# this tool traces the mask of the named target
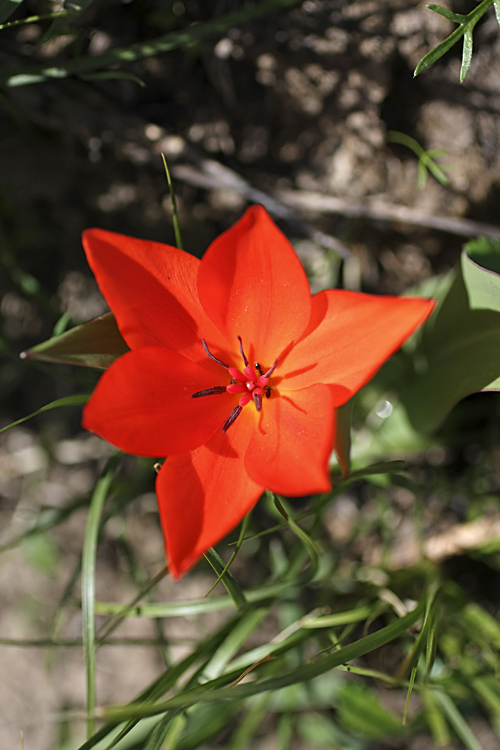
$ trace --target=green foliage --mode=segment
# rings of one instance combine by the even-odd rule
[[[454,404],[468,394],[482,390],[497,390],[500,386],[500,277],[494,269],[500,269],[500,241],[483,239],[466,245],[462,254],[461,265],[451,277],[451,284],[439,301],[437,309],[423,331],[414,378],[402,390],[401,399],[413,427],[420,432],[430,432],[438,427]]]
[[[466,14],[455,13],[444,7],[434,4],[430,4],[426,7],[441,15],[459,26],[447,38],[426,54],[418,64],[414,72],[415,77],[431,66],[463,38],[462,59],[460,74],[460,82],[463,83],[470,69],[473,47],[473,34],[475,26],[490,7],[494,4],[496,16],[500,26],[500,0],[483,0],[473,10]]]
[[[130,350],[119,332],[113,313],[108,313],[83,324],[77,326],[66,332],[55,336],[50,339],[35,346],[21,354],[22,359],[33,359],[48,362],[106,369],[120,356]]]
[[[71,76],[79,76],[107,72],[107,68],[116,65],[125,65],[132,62],[166,53],[179,48],[189,48],[207,38],[220,35],[232,28],[253,19],[265,16],[280,9],[297,5],[300,0],[264,0],[266,1],[244,9],[230,12],[198,25],[194,25],[185,30],[172,32],[146,41],[137,42],[125,48],[117,48],[98,55],[82,55],[69,60],[63,60],[56,64],[41,64],[19,69],[14,73],[8,72],[0,73],[0,86],[15,87],[61,79]],[[85,3],[80,3],[77,9],[78,14],[83,8]],[[61,32],[58,24],[57,33]],[[110,73],[116,77],[116,72]],[[56,18],[55,23],[60,21]]]
[[[435,161],[435,157],[441,156],[445,154],[445,150],[433,150],[425,151],[421,145],[414,139],[406,134],[395,131],[388,131],[387,136],[388,142],[398,143],[408,148],[414,152],[418,159],[418,187],[423,189],[426,184],[429,171],[441,185],[448,186],[450,182],[443,168]]]

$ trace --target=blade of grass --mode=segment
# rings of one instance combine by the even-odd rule
[[[432,694],[434,699],[440,706],[449,723],[454,729],[457,735],[468,750],[484,750],[484,748],[479,742],[473,734],[470,728],[454,703],[449,696],[439,690],[433,689]]]
[[[242,521],[238,539],[235,545],[234,551],[226,565],[214,584],[208,592],[205,598],[209,596],[221,580],[223,575],[227,572],[239,551],[245,539],[246,535],[246,531],[248,527],[250,519],[251,514],[249,512]]]
[[[236,673],[231,673],[179,695],[151,706],[147,705],[108,706],[96,709],[96,716],[117,722],[132,718],[152,715],[173,709],[190,707],[199,702],[213,702],[229,700],[238,700],[267,691],[279,690],[292,685],[310,680],[339,666],[373,651],[403,635],[423,614],[425,607],[425,598],[410,613],[376,632],[324,657],[300,666],[279,676],[260,680],[246,684],[233,684],[240,676]],[[480,750],[476,747],[472,750]]]
[[[23,423],[45,412],[56,408],[68,406],[79,406],[85,404],[89,398],[91,394],[75,394],[75,395],[64,397],[56,400],[44,406],[32,413],[0,429],[0,435],[10,429]]]
[[[276,508],[292,531],[300,541],[306,550],[311,562],[312,571],[315,573],[318,569],[319,563],[319,557],[321,553],[321,548],[294,519],[285,507],[283,498],[279,498],[273,493],[269,493],[272,497]]]
[[[240,621],[235,626],[226,639],[217,650],[206,666],[203,672],[204,681],[212,680],[222,674],[230,661],[241,648],[249,636],[262,622],[268,614],[268,608],[261,608],[245,613]]]
[[[87,736],[91,737],[94,732],[95,726],[94,711],[96,699],[95,670],[96,661],[95,612],[95,578],[97,543],[103,507],[109,491],[119,455],[110,460],[105,471],[97,483],[91,499],[83,545],[82,558],[82,620],[84,651],[84,657],[86,669],[86,700],[87,722]]]
[[[172,182],[165,155],[161,154],[166,175],[172,206],[172,215],[177,247],[183,249],[182,237],[181,236],[175,193]]]
[[[184,30],[173,32],[145,42],[139,42],[124,48],[117,48],[103,54],[78,58],[60,62],[56,65],[41,65],[28,67],[13,73],[4,73],[0,75],[0,85],[12,87],[37,83],[100,70],[119,63],[129,63],[168,52],[181,47],[188,47],[210,36],[224,33],[229,29],[279,10],[299,4],[303,0],[268,0],[252,7],[227,13],[202,24],[192,26]]]
[[[26,24],[37,23],[41,21],[72,15],[70,11],[58,11],[56,12],[33,16],[26,18],[0,24],[0,31],[9,28]],[[12,3],[14,4],[23,2],[23,0],[0,0],[0,21],[2,18],[2,11],[3,3]]]
[[[247,602],[243,591],[240,586],[225,565],[222,559],[212,547],[205,553],[204,557],[218,576],[220,580],[227,590],[237,609],[242,610],[247,608]]]
[[[238,615],[225,624],[214,634],[199,642],[190,654],[177,664],[168,669],[137,697],[130,705],[141,705],[146,702],[151,703],[157,700],[170,690],[174,689],[184,675],[202,661],[202,669],[213,653],[232,630],[239,617]],[[117,722],[112,721],[100,729],[97,733],[81,746],[78,750],[91,750],[104,738],[115,731]],[[127,722],[117,735],[115,742],[119,742],[124,737],[134,728],[141,717],[136,717]],[[170,713],[172,719],[182,708]]]

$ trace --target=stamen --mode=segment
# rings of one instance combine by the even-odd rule
[[[209,350],[205,340],[203,338],[202,340],[202,344],[206,354],[211,359],[226,369],[229,369],[229,365],[226,364],[219,359],[214,356]]]
[[[263,377],[268,378],[272,373],[275,369],[278,363],[278,362],[277,358],[274,363],[270,369],[265,373]]]
[[[226,386],[216,386],[211,388],[197,392],[191,395],[191,398],[196,398],[213,395],[221,394],[226,393]]]
[[[257,411],[260,412],[262,408],[262,398],[261,394],[257,393],[253,393],[253,398],[256,408]]]
[[[240,351],[245,367],[248,366],[248,360],[245,354],[243,348],[242,339],[239,335],[237,336],[239,343]]]
[[[229,428],[235,421],[240,414],[242,410],[242,408],[240,405],[235,406],[230,415],[224,424],[221,431],[225,434]]]

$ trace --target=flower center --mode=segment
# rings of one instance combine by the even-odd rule
[[[263,374],[261,364],[256,362],[252,367],[249,363],[244,351],[241,336],[238,337],[240,352],[244,365],[243,371],[229,366],[213,355],[209,350],[206,341],[202,338],[202,343],[207,356],[227,370],[231,378],[229,386],[218,386],[194,393],[191,397],[196,398],[212,395],[219,395],[227,392],[233,395],[241,394],[238,405],[234,407],[230,415],[224,424],[222,429],[224,434],[241,413],[243,407],[253,400],[257,411],[261,412],[263,393],[268,399],[271,394],[271,389],[268,383],[271,375],[277,366],[278,360]]]

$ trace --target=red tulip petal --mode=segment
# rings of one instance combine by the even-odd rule
[[[298,258],[289,242],[273,222],[262,206],[250,207],[236,224],[213,242],[202,259],[198,276],[198,289],[201,303],[210,318],[237,350],[237,337],[241,335],[246,355],[251,362],[259,361],[267,370],[290,342],[298,339],[309,322],[311,307],[311,299],[308,281]]]
[[[253,431],[245,458],[246,469],[254,481],[279,494],[297,496],[329,491],[331,487],[328,469],[328,460],[332,450],[332,437],[334,421],[333,397],[329,386],[317,385],[299,391],[273,393],[270,399],[264,401],[258,426]]]
[[[206,442],[216,431],[220,431],[234,404],[234,398],[227,394],[213,395],[192,399],[192,394],[218,385],[225,386],[228,380],[221,367],[219,379],[210,371],[173,352],[159,347],[147,347],[126,353],[102,375],[83,413],[83,427],[107,440],[125,452],[146,456],[158,457],[186,452]]]
[[[279,371],[283,378],[280,387],[292,390],[301,389],[317,382],[334,385],[335,406],[340,406],[369,381],[381,366],[430,315],[435,305],[434,301],[418,298],[378,296],[340,290],[328,290],[313,297],[313,310],[310,324],[302,339],[290,352]]]
[[[228,347],[224,339],[205,313],[199,302],[196,283],[200,260],[177,248],[158,243],[133,238],[98,229],[84,231],[82,240],[89,264],[95,276],[101,291],[116,317],[121,334],[132,349],[147,346],[163,346],[200,361],[207,358],[201,346],[201,338],[210,342],[214,355]]]
[[[264,488],[250,479],[245,471],[243,458],[250,434],[255,425],[254,415],[244,409],[239,418],[225,435],[218,430],[207,444],[187,454],[169,457],[164,463],[158,476],[156,486],[161,520],[170,572],[176,579],[191,568],[207,550],[234,529],[257,502]]]

